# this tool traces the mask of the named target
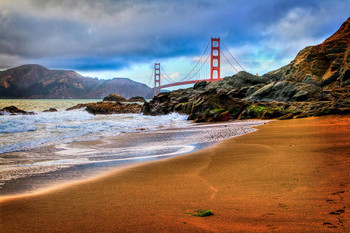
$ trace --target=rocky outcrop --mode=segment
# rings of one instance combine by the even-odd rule
[[[104,100],[102,101],[113,101],[122,102],[127,100],[122,96],[116,93],[111,93],[113,94],[110,94],[102,99]]]
[[[299,52],[295,59],[289,64],[279,69],[260,76],[253,75],[246,72],[240,72],[231,77],[227,77],[215,83],[198,82],[192,88],[160,94],[144,105],[143,114],[156,115],[177,112],[188,114],[190,119],[196,122],[209,121],[219,121],[231,119],[245,119],[254,118],[269,119],[273,118],[286,119],[299,117],[316,116],[328,114],[343,114],[350,113],[350,17],[336,33],[319,45],[308,47]]]
[[[45,112],[57,112],[57,109],[53,108],[51,108],[47,110],[42,111]]]
[[[328,95],[329,93],[336,92],[346,92],[349,90],[350,80],[350,18],[344,22],[337,32],[320,44],[315,46],[310,46],[300,51],[291,63],[277,70],[267,73],[263,77],[274,80],[277,82],[283,82],[284,87],[280,89],[289,89],[288,93],[294,95],[288,96],[279,95],[279,97],[287,97],[282,100],[285,101],[302,101],[309,100],[313,101],[322,100],[336,100],[337,96]],[[277,87],[276,90],[272,90],[271,95],[265,93],[265,97],[275,99]],[[252,96],[252,99],[259,99],[258,96]]]
[[[32,112],[29,112],[19,109],[15,106],[7,106],[9,107],[4,107],[4,108],[0,110],[0,115],[33,115],[36,113]]]
[[[87,111],[92,114],[115,114],[136,113],[140,113],[142,108],[142,106],[138,104],[128,104],[117,102],[99,102],[95,103],[79,104],[65,110],[69,111],[75,109],[86,108],[86,112]]]
[[[282,119],[299,118],[303,117],[316,116],[331,114],[346,114],[350,113],[350,98],[339,99],[330,101],[291,101],[287,102],[275,101],[254,101],[237,98],[237,92],[233,92],[222,89],[218,91],[218,89],[211,89],[193,94],[196,92],[191,89],[186,89],[165,93],[161,93],[143,106],[143,113],[147,115],[161,115],[173,112],[177,112],[189,115],[188,120],[192,120],[195,122],[203,122],[224,121],[232,119],[271,119],[275,118]],[[181,101],[178,97],[181,96]]]
[[[113,93],[103,98],[103,101],[109,101],[126,102],[135,102],[142,103],[146,102],[145,98],[141,96],[139,96],[131,97],[130,99],[126,99],[122,96],[116,93]]]
[[[145,98],[141,96],[137,96],[133,97],[132,96],[129,100],[128,98],[128,102],[138,102],[142,103],[146,102]]]

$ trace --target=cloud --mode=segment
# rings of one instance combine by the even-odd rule
[[[273,63],[277,64],[296,55],[297,51],[309,44],[318,43],[335,30],[348,16],[349,0],[341,1],[312,0],[306,1],[268,0],[264,1],[256,0],[219,0],[215,1],[203,0],[188,1],[184,0],[127,0],[78,0],[74,1],[66,0],[1,0],[0,5],[0,69],[26,63],[39,63],[50,68],[62,68],[86,71],[124,70],[137,64],[152,63],[156,60],[176,61],[178,56],[188,59],[186,67],[201,54],[211,36],[221,36],[232,52],[245,66],[261,72],[272,67]],[[176,62],[168,65],[178,67]],[[179,72],[180,79],[183,72]]]
[[[273,21],[267,20],[265,24],[256,26],[259,28],[259,39],[252,42],[249,41],[239,46],[232,44],[229,48],[230,52],[235,55],[246,69],[251,72],[262,74],[288,64],[297,54],[302,49],[308,46],[319,44],[335,32],[340,27],[341,23],[347,19],[348,14],[344,9],[350,8],[350,1],[334,1],[330,2],[324,1],[318,1],[311,4],[298,4],[294,7],[289,6],[282,16]]]
[[[168,76],[170,76],[170,78],[175,79],[179,78],[179,72],[176,72],[172,73]]]
[[[91,62],[84,57],[108,58],[116,56],[123,57],[124,65],[139,59],[143,60],[157,57],[169,57],[181,54],[189,54],[194,52],[198,49],[196,45],[198,41],[197,35],[198,31],[190,27],[184,27],[184,23],[191,25],[195,28],[202,28],[203,23],[208,22],[208,14],[212,13],[202,4],[195,5],[190,10],[187,5],[175,4],[171,1],[166,2],[156,1],[147,2],[139,1],[131,1],[127,4],[123,1],[102,1],[98,3],[94,1],[44,1],[34,0],[30,1],[19,1],[15,4],[9,1],[1,2],[2,12],[8,11],[7,15],[3,14],[0,25],[1,43],[0,54],[11,56],[18,55],[29,61],[45,58],[49,60],[45,63],[51,64],[50,60],[57,60],[60,64],[62,57],[68,60],[72,60],[71,64],[72,68],[85,69],[95,68],[95,66],[88,67]],[[195,16],[191,10],[205,9],[199,16]],[[78,66],[84,60],[89,61],[84,65]]]
[[[8,55],[0,54],[0,70],[2,70],[10,68],[21,65],[26,63],[27,62],[18,56],[14,55]]]

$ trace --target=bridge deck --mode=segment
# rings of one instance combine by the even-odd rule
[[[157,88],[161,88],[160,89],[169,87],[178,86],[182,85],[191,84],[197,83],[203,81],[212,82],[216,82],[222,80],[220,79],[203,79],[199,80],[194,80],[179,82],[163,85]]]

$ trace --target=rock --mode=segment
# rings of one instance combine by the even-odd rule
[[[350,18],[348,18],[339,29],[338,31],[319,45],[307,47],[299,52],[295,58],[290,64],[275,71],[266,74],[266,78],[272,78],[278,76],[280,79],[298,83],[313,84],[321,87],[325,87],[329,90],[336,86],[340,86],[344,84],[344,77],[350,75],[347,73],[350,68],[349,64],[350,46]]]
[[[226,111],[221,113],[214,119],[217,121],[226,121],[230,120],[230,115],[229,111]]]
[[[191,92],[189,92],[185,89],[175,91],[171,92],[161,92],[150,101],[149,102],[144,104],[142,112],[146,115],[162,115],[170,113],[176,111],[175,109],[176,107],[178,112],[183,113],[182,110],[183,108],[177,104],[179,104],[181,100],[182,101],[189,100],[187,101],[191,102],[189,98],[192,98],[193,98]],[[188,98],[184,98],[187,96]]]
[[[259,89],[246,99],[253,100],[270,99],[272,98],[270,97],[271,98],[268,97],[272,92],[273,87],[274,89],[275,83],[273,82],[266,85]]]
[[[0,110],[0,115],[10,115],[8,114],[15,115],[32,115],[36,113],[32,112],[29,113],[23,110],[19,109],[15,106],[11,105],[13,106],[4,107],[4,108]]]
[[[304,101],[308,99],[309,92],[305,91],[306,90],[301,90],[297,92],[292,98],[296,101]]]
[[[232,88],[236,88],[249,87],[261,84],[265,85],[266,84],[270,83],[271,81],[270,79],[266,77],[253,75],[247,72],[243,71],[242,71],[238,73],[237,74],[230,77],[226,77],[220,82],[215,83],[211,86],[219,86],[223,89],[227,90],[231,90]]]
[[[200,95],[193,101],[191,110],[190,111],[188,119],[197,122],[220,121],[225,121],[232,118],[233,119],[237,118],[243,110],[248,104],[247,102],[236,98],[231,97],[228,93],[220,93],[219,95],[213,94],[208,95],[204,94]]]
[[[70,108],[67,109],[67,111],[81,108],[86,107],[86,111],[87,111],[92,114],[115,114],[136,113],[140,113],[142,108],[142,106],[138,104],[126,104],[118,102],[96,102],[98,103],[79,104]]]
[[[294,115],[293,113],[287,113],[287,114],[282,116],[276,119],[280,120],[283,120],[292,119]]]
[[[53,108],[51,108],[47,110],[42,111],[45,112],[57,112],[57,109]]]
[[[321,90],[320,97],[320,101],[329,101],[333,99],[332,95],[332,91],[326,90],[322,91]]]
[[[195,83],[193,87],[194,90],[201,89],[205,88],[207,86],[207,82],[205,81],[200,81],[202,82]]]
[[[130,102],[142,102],[143,103],[147,101],[141,96],[135,96],[137,97],[132,97],[129,99],[127,100]]]
[[[113,93],[103,98],[103,101],[117,101],[121,102],[126,101],[126,99],[120,95],[116,93]]]
[[[77,105],[67,108],[66,111],[69,111],[82,108],[84,108],[89,104],[77,104]]]

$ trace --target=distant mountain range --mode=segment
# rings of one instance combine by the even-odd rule
[[[127,78],[116,78],[109,80],[104,80],[95,78],[85,77],[72,70],[50,70],[42,66],[34,64],[29,64],[9,69],[4,71],[0,71],[0,98],[46,98],[50,99],[73,98],[102,98],[112,93],[117,93],[126,98],[137,96],[142,96],[147,99],[153,97],[153,89],[144,84],[133,81]]]

